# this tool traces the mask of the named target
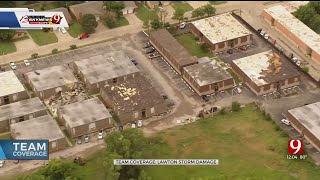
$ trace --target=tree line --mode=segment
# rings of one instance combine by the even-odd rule
[[[297,11],[293,13],[293,15],[310,28],[317,33],[320,34],[320,2],[318,1],[312,1],[307,4],[308,5],[300,6],[297,10]]]

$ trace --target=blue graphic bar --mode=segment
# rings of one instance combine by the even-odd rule
[[[21,27],[14,12],[0,12],[0,27]]]

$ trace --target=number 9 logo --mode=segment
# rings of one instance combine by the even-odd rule
[[[303,142],[300,140],[289,140],[288,145],[288,152],[291,154],[302,154],[303,152]]]
[[[53,15],[52,18],[52,23],[56,24],[60,24],[62,17],[59,15]]]

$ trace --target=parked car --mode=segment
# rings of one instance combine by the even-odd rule
[[[297,63],[296,64],[299,66],[301,65],[301,61],[299,60],[295,62]]]
[[[136,128],[136,124],[134,123],[132,123],[131,126],[132,128]]]
[[[147,54],[152,53],[156,50],[152,47],[146,50],[146,52]]]
[[[266,32],[265,31],[261,31],[260,34],[260,35],[264,36]]]
[[[265,32],[264,37],[265,39],[269,39],[269,35],[266,33]]]
[[[24,64],[27,66],[30,66],[31,64],[29,60],[24,60]]]
[[[148,42],[146,42],[143,47],[146,48],[152,47],[150,46],[152,45]]]
[[[239,50],[244,51],[248,50],[247,49],[247,46],[241,46],[240,45]]]
[[[260,27],[259,29],[256,30],[260,33],[262,30]]]
[[[138,65],[138,64],[135,59],[131,59],[131,61],[134,65]]]
[[[149,54],[149,58],[152,59],[158,57],[159,57],[161,56],[157,53],[151,53],[153,54]]]
[[[298,58],[294,57],[293,56],[292,61],[296,63],[298,60],[299,62]]]
[[[89,141],[89,136],[85,136],[85,143],[88,143]]]
[[[293,53],[291,53],[287,56],[291,59],[293,59],[294,55],[293,57]]]
[[[181,29],[185,28],[186,24],[187,23],[183,22],[179,25],[180,30]]]
[[[143,123],[142,124],[142,120],[138,120],[137,125],[138,127],[142,127]]]
[[[201,96],[204,101],[207,102],[209,101],[209,97],[205,95],[204,95],[202,96]]]
[[[242,91],[239,87],[236,87],[235,90],[238,91],[236,92],[240,94]]]
[[[103,139],[103,132],[101,130],[98,134],[98,139]]]
[[[290,125],[291,125],[290,121],[287,120],[287,119],[283,119],[280,121],[284,124],[289,126]]]
[[[65,28],[64,27],[60,27],[62,28],[59,28],[60,32],[64,33],[63,34],[67,32]]]
[[[4,166],[5,162],[5,160],[0,160],[0,168],[2,168]]]
[[[78,138],[77,140],[77,144],[81,144],[82,142],[82,138]]]
[[[16,64],[14,62],[10,62],[9,65],[13,70],[16,70],[17,68]]]
[[[82,39],[88,38],[90,35],[87,33],[83,33],[77,37],[81,40]]]

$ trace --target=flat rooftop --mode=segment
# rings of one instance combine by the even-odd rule
[[[1,97],[13,94],[20,92],[25,91],[25,89],[17,77],[14,73],[13,71],[8,71],[0,73],[0,97]]]
[[[99,98],[96,97],[91,99],[85,100],[81,102],[72,103],[61,107],[58,109],[66,122],[67,122],[70,127],[71,128],[94,122],[108,118],[111,118],[112,116],[104,105],[99,99]]]
[[[219,63],[214,60],[209,61],[211,62],[206,62],[199,64],[195,64],[190,66],[184,67],[184,70],[196,81],[199,86],[203,86],[207,85],[221,81],[229,79],[232,79],[232,77]]]
[[[150,85],[144,77],[140,76],[135,78],[129,79],[121,83],[114,85],[106,85],[103,90],[106,94],[111,100],[112,105],[120,111],[130,112],[142,109],[142,108],[151,107],[157,104],[165,102],[161,96],[151,84]]]
[[[224,13],[226,14],[222,14],[202,19],[192,22],[193,25],[206,37],[214,44],[234,39],[252,34],[248,29],[247,29],[229,13]]]
[[[309,3],[311,1],[290,1],[283,4],[283,6],[291,13],[295,12],[299,7],[305,5]]]
[[[318,54],[320,54],[320,36],[294,16],[284,7],[280,5],[265,9],[266,12],[272,16],[272,17],[286,28],[303,42],[310,48]]]
[[[315,103],[292,109],[288,111],[288,112],[306,128],[317,138],[320,140],[320,102],[316,102],[318,103]]]
[[[95,56],[77,61],[74,62],[78,68],[83,74],[87,80],[91,83],[95,83],[123,76],[134,73],[139,72],[139,70],[131,61],[128,56],[125,55],[124,52],[120,51],[116,51],[114,52]]]
[[[150,36],[152,36],[160,45],[163,48],[170,53],[171,56],[173,56],[179,65],[182,66],[183,66],[198,62],[197,61],[197,59],[188,52],[166,29],[161,29],[159,30],[150,32]]]
[[[73,83],[77,82],[77,80],[72,73],[68,68],[62,65],[58,65],[60,66],[54,66],[46,68],[39,70],[33,71],[26,73],[26,75],[30,80],[33,85],[36,89],[37,91],[41,91],[50,89],[62,86],[66,84],[67,83]]]
[[[241,71],[245,73],[256,85],[260,86],[271,83],[288,78],[300,75],[289,62],[271,50],[264,52],[260,53],[235,60],[232,62],[241,69]]]
[[[47,116],[43,116],[31,119],[30,120],[17,123],[13,124],[10,125],[11,132],[14,134],[16,139],[39,139],[53,141],[63,138],[64,138],[64,135],[59,127],[58,123],[49,115],[45,115]]]
[[[33,98],[11,103],[6,105],[0,106],[0,122],[6,120],[8,120],[14,118],[19,117],[36,112],[46,110],[46,108],[38,97]]]

